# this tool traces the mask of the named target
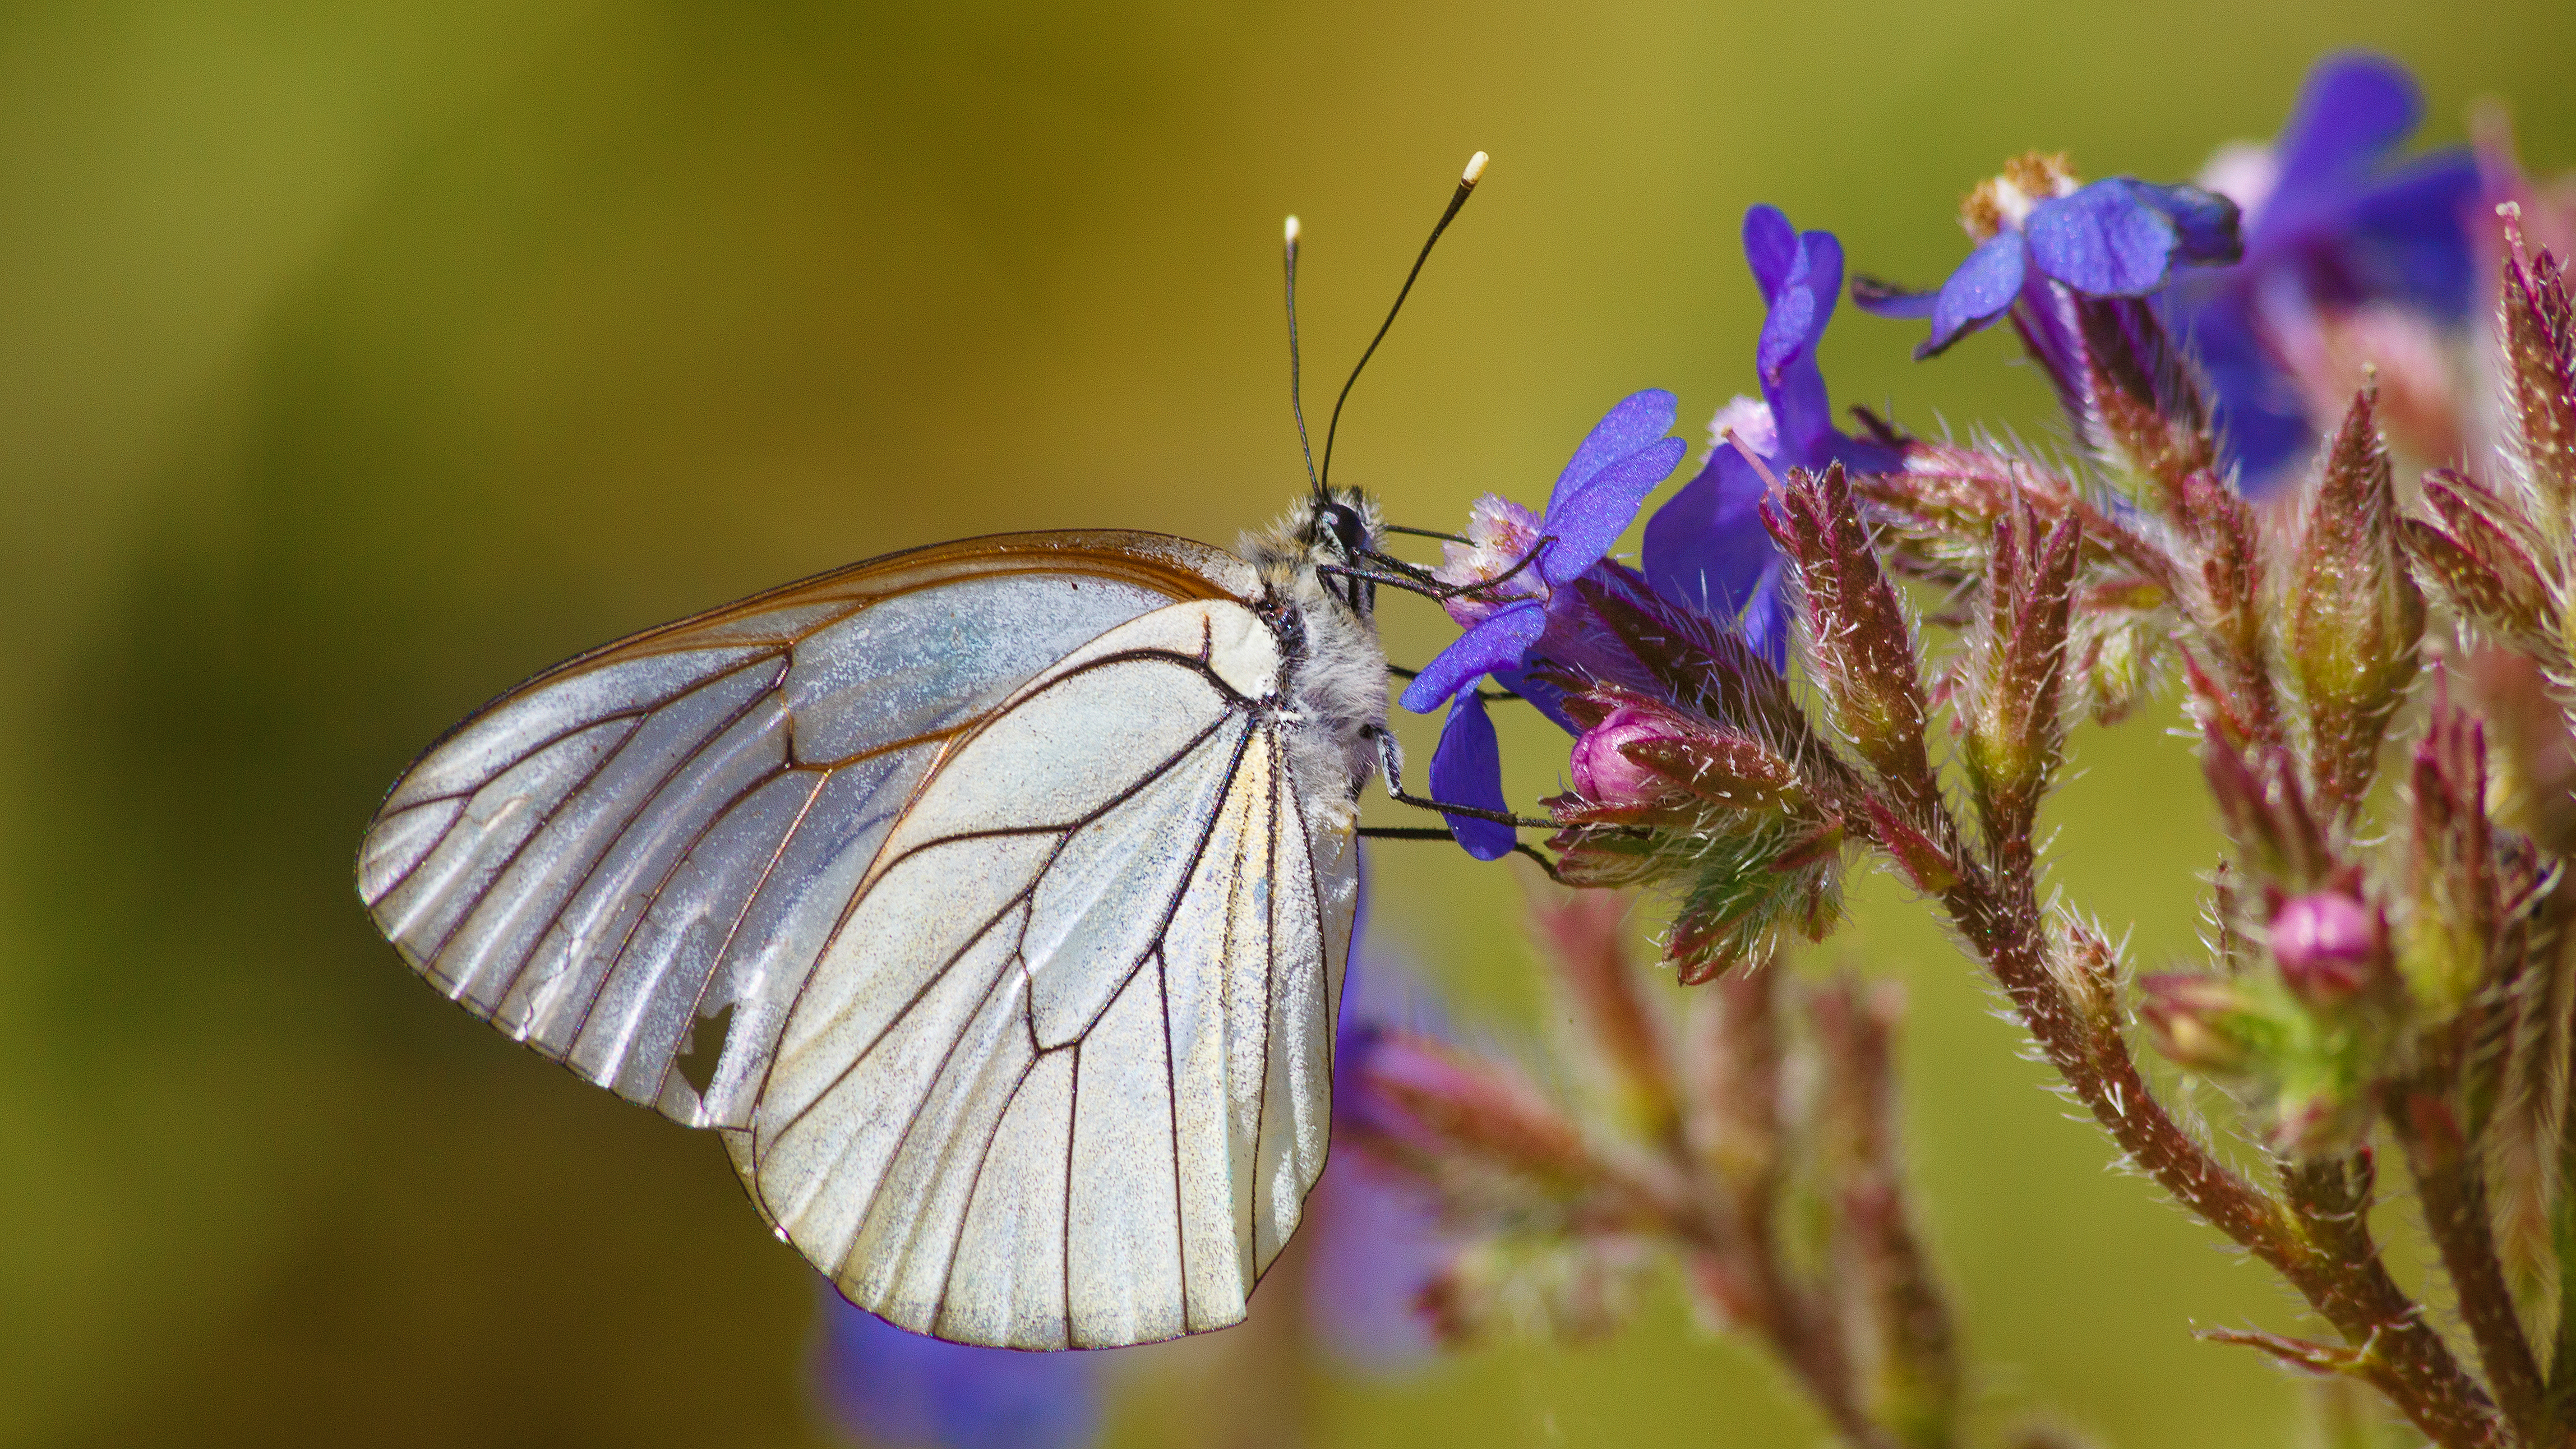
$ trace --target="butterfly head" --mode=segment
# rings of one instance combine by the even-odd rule
[[[1336,571],[1369,568],[1366,558],[1382,545],[1382,522],[1376,502],[1359,489],[1331,485],[1308,492],[1272,526],[1247,535],[1240,548],[1274,598],[1293,600],[1310,608],[1329,600],[1332,605],[1366,619],[1372,613],[1374,586]]]

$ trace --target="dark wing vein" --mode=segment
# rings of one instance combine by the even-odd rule
[[[455,801],[469,802],[500,775],[575,736],[619,720],[644,718],[651,714],[657,705],[643,705],[610,712],[547,736],[511,758],[474,787],[421,798],[377,822],[378,828],[417,810]],[[445,842],[464,817],[462,811],[412,862],[383,886],[369,906],[391,896],[419,870]],[[596,773],[585,774],[584,785]]]
[[[715,742],[776,693],[784,674],[784,656],[764,656],[706,682],[707,686],[735,676],[763,661],[780,665],[780,674],[767,688],[755,694],[699,736],[696,742],[671,763],[621,816],[617,828],[597,845],[581,875],[547,913],[543,925],[531,936],[528,950],[519,957],[507,980],[492,998],[497,1013],[515,990],[555,929],[562,924],[563,913],[582,895],[599,864],[609,858],[668,785]],[[497,882],[543,829],[542,825],[518,843],[492,879]],[[621,755],[642,731],[640,725],[610,756]],[[473,912],[461,916],[442,941],[441,950]],[[697,693],[703,685],[672,697],[659,710]],[[576,791],[547,812],[549,823],[557,811],[580,792]],[[568,940],[566,970],[578,970],[578,961],[571,954]],[[474,910],[479,910],[483,901],[479,897]]]
[[[969,1222],[972,1218],[983,1172],[995,1143],[1027,1080],[1043,1057],[1041,1053],[1019,1072],[994,1119],[994,1132],[985,1138],[961,1201],[956,1223],[943,1258],[940,1289],[933,1302],[929,1322],[935,1331],[944,1313],[950,1286],[953,1281],[958,1253]]]
[[[721,973],[742,925],[765,890],[777,866],[795,840],[815,804],[830,783],[831,769],[814,770],[814,783],[754,881],[743,893],[741,903],[709,958],[711,967],[695,991],[686,1021],[691,1025],[683,1032],[693,1031],[704,1007],[707,992]],[[668,1078],[685,1052],[673,1050],[657,1077],[653,1097],[657,1103],[668,1089]]]
[[[1265,927],[1262,1013],[1264,1047],[1252,1145],[1253,1161],[1253,1198],[1251,1219],[1256,1240],[1263,1220],[1262,1207],[1268,1179],[1261,1166],[1261,1146],[1267,1124],[1270,1057],[1279,1050],[1275,1020],[1278,939],[1277,918],[1279,892],[1276,887],[1277,823],[1281,819],[1279,803],[1286,763],[1280,742],[1272,740],[1273,766],[1270,783],[1269,839],[1265,843],[1264,872],[1273,882],[1264,897]],[[1266,1269],[1255,1250],[1254,1275],[1256,1284]]]
[[[832,933],[825,938],[817,959],[829,958],[839,935],[862,902],[904,862],[936,846],[963,840],[1060,832],[1065,837],[1042,859],[1027,885],[1010,897],[938,966],[926,974],[923,983],[867,1044],[830,1082],[767,1135],[781,1137],[838,1089],[973,946],[1034,893],[1071,837],[1186,760],[1235,716],[1231,709],[1150,770],[1122,788],[1094,810],[1067,826],[967,832],[922,843],[874,869],[868,885],[853,893]],[[809,972],[784,1018],[792,1020],[817,972]]]
[[[1171,917],[1203,858],[1205,837],[1165,918],[1163,933],[1158,934],[1152,955],[1155,967],[1155,985],[1163,1027],[1171,1169],[1174,1191],[1173,1248],[1176,1258],[1176,1281],[1180,1286],[1181,1308],[1180,1320],[1185,1329],[1189,1321],[1189,1303],[1185,1195],[1182,1183],[1179,1110],[1177,1096],[1176,1065],[1168,991],[1168,962],[1163,948]],[[1222,818],[1224,798],[1221,794],[1218,810],[1211,815],[1209,838],[1213,835],[1215,821]]]
[[[720,806],[706,813],[702,824],[688,835],[648,889],[643,892],[641,905],[633,914],[608,955],[609,964],[603,972],[567,1036],[567,1040],[578,1040],[587,1028],[600,999],[606,995],[607,985],[619,969],[638,932],[651,916],[671,882],[691,863],[698,849],[714,831],[721,827],[737,808],[778,780],[799,772],[797,766],[786,764],[763,770],[722,802]],[[706,743],[712,744],[748,715],[747,711],[721,729],[711,733]],[[640,808],[637,814],[620,832],[619,839],[643,818],[644,810]],[[755,699],[754,704],[775,697],[779,691],[771,690]],[[741,910],[748,910],[751,896],[746,894]],[[615,848],[612,840],[610,850],[602,851],[602,860]],[[820,789],[823,780],[819,779],[815,789]],[[692,751],[692,760],[700,752]],[[787,836],[782,836],[781,850]],[[809,792],[808,805],[813,797]],[[736,912],[737,923],[741,912]]]

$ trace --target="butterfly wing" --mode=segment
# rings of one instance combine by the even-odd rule
[[[1271,631],[1239,603],[1178,603],[1113,630],[1028,685],[943,764],[890,836],[839,937],[844,950],[826,958],[793,1008],[747,1144],[737,1150],[766,1212],[858,1304],[919,1332],[1025,1348],[1148,1342],[1239,1321],[1249,1289],[1285,1241],[1324,1158],[1332,1012],[1349,925],[1348,837],[1308,830],[1276,708],[1281,662]],[[1064,742],[1119,738],[1110,756],[1065,748]]]
[[[1322,1165],[1331,1014],[1349,929],[1352,868],[1346,831],[1308,821],[1285,749],[1276,640],[1240,600],[1255,588],[1241,561],[1196,544],[1139,534],[1045,534],[973,541],[871,561],[593,652],[516,689],[433,748],[394,789],[361,848],[360,889],[381,926],[425,976],[479,1015],[595,1082],[724,1135],[765,1214],[858,1301],[925,1332],[1028,1347],[1142,1341],[1235,1321]]]

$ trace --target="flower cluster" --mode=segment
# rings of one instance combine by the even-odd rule
[[[1414,712],[1450,709],[1430,769],[1434,798],[1499,811],[1504,804],[1496,736],[1477,685],[1486,676],[1529,701],[1570,733],[1591,728],[1601,713],[1570,698],[1596,686],[1658,692],[1693,667],[1640,640],[1639,629],[1670,630],[1717,650],[1749,650],[1778,674],[1786,669],[1790,629],[1780,556],[1758,523],[1771,480],[1787,469],[1892,466],[1896,455],[1884,442],[1851,439],[1836,428],[1814,350],[1839,300],[1843,270],[1841,247],[1829,232],[1798,232],[1778,209],[1757,205],[1744,218],[1743,248],[1767,312],[1754,359],[1761,398],[1738,397],[1717,415],[1703,468],[1647,520],[1642,572],[1605,557],[1650,492],[1674,470],[1686,448],[1667,434],[1677,413],[1673,395],[1654,389],[1623,400],[1583,441],[1540,516],[1494,494],[1477,500],[1463,542],[1448,545],[1439,578],[1452,585],[1499,582],[1482,596],[1461,596],[1447,605],[1467,631],[1414,678],[1400,701]],[[1472,855],[1491,860],[1512,850],[1511,827],[1453,815],[1450,828]]]
[[[1868,861],[1897,873],[1983,967],[2074,1100],[2174,1200],[2279,1274],[2315,1314],[2319,1338],[2214,1330],[2300,1369],[2365,1384],[2442,1446],[2563,1445],[2576,1430],[2576,1113],[2576,319],[2560,259],[2525,238],[2519,201],[2551,197],[2492,154],[2399,155],[2423,109],[2410,78],[2387,60],[2348,54],[2319,65],[2274,146],[2227,151],[2199,184],[2082,178],[2064,155],[2025,154],[1968,194],[1969,257],[1936,289],[1852,282],[1863,310],[1930,323],[1918,358],[2005,321],[2065,407],[2073,450],[1910,437],[1864,413],[1861,437],[1836,429],[1813,356],[1842,284],[1841,244],[1757,206],[1744,245],[1766,308],[1750,397],[1722,409],[1701,470],[1648,517],[1641,568],[1605,555],[1675,457],[1668,395],[1638,394],[1595,430],[1543,516],[1487,497],[1441,577],[1502,582],[1509,595],[1453,606],[1467,632],[1405,695],[1418,711],[1455,701],[1433,772],[1438,798],[1501,806],[1493,727],[1473,686],[1490,677],[1573,733],[1552,870],[1576,888],[1649,887],[1670,900],[1663,956],[1700,1004],[1668,1021],[1619,960],[1609,907],[1547,899],[1538,930],[1588,1032],[1570,1063],[1606,1094],[1540,1090],[1517,1066],[1426,1042],[1381,1043],[1360,1085],[1385,1107],[1355,1139],[1433,1190],[1468,1243],[1430,1301],[1451,1334],[1512,1322],[1582,1332],[1614,1318],[1638,1271],[1668,1261],[1711,1316],[1773,1350],[1850,1444],[1958,1444],[1959,1350],[1882,1143],[1887,1006],[1847,980],[1807,985],[1782,962],[1835,926],[1842,878]],[[2180,704],[2226,844],[2203,889],[2209,959],[2137,976],[2090,918],[2043,893],[2040,818],[2076,719],[2115,721],[2163,698]],[[2372,1229],[2381,1152],[2402,1154],[2459,1323],[2448,1333],[2388,1271]],[[2230,1103],[2262,1174],[2169,1107],[2135,1040]],[[1782,1259],[1771,1234],[1791,1181],[1815,1167],[1830,1254]],[[2486,367],[2454,366],[2487,238],[2497,307]],[[1822,1098],[1788,1099],[1779,1062],[1804,1050],[1822,1064]],[[1479,856],[1512,848],[1507,826],[1458,833]]]
[[[2445,1449],[2566,1445],[2576,1427],[2576,815],[2576,305],[2547,239],[2576,231],[2576,213],[2497,152],[2399,155],[2423,109],[2410,78],[2387,60],[2353,54],[2318,66],[2276,144],[2225,151],[2198,184],[2082,178],[2064,155],[2025,154],[1967,196],[1968,258],[1935,289],[1851,282],[1862,310],[1930,323],[1919,358],[2005,322],[2064,405],[2072,449],[1913,437],[1863,412],[1857,436],[1837,428],[1815,352],[1845,284],[1842,243],[1759,206],[1745,216],[1743,249],[1764,307],[1749,394],[1718,410],[1699,470],[1648,514],[1636,567],[1610,551],[1685,457],[1669,392],[1628,396],[1581,442],[1542,511],[1486,495],[1436,571],[1462,634],[1411,681],[1406,708],[1449,711],[1430,770],[1433,799],[1507,818],[1488,681],[1573,736],[1531,922],[1571,1034],[1535,1064],[1378,1014],[1340,1042],[1336,1164],[1323,1211],[1389,1259],[1334,1237],[1314,1280],[1348,1301],[1409,1307],[1443,1343],[1506,1332],[1593,1335],[1622,1322],[1648,1274],[1671,1272],[1706,1319],[1771,1353],[1845,1443],[1875,1449],[1961,1446],[1967,1358],[1905,1190],[1891,1049],[1900,1003],[1853,973],[1801,973],[1798,943],[1833,931],[1847,874],[1872,863],[1894,872],[1971,956],[2120,1159],[2284,1281],[2309,1308],[2316,1336],[2208,1331],[2382,1400]],[[2162,705],[2193,737],[2224,855],[2187,875],[2209,921],[2207,958],[2139,975],[2076,903],[2043,892],[2042,814],[2078,719],[2107,723]],[[928,1363],[834,1391],[866,1433],[895,1442],[1074,1442],[1089,1432],[1088,1378],[1022,1390],[996,1376],[976,1418]],[[2383,1153],[2400,1155],[2455,1318],[2440,1318],[2391,1272],[2376,1238]],[[1660,893],[1672,993],[1625,951],[1623,887]],[[2455,365],[2485,249],[2496,307],[2486,366]],[[2175,1074],[2205,1085],[2238,1130],[2216,1141],[2170,1102]],[[1501,820],[1449,816],[1458,843],[1485,860],[1521,846]],[[834,1364],[916,1352],[861,1325],[833,1339]],[[2073,1441],[2038,1429],[1998,1441],[2027,1449]]]

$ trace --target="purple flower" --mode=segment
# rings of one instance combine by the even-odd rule
[[[1472,687],[1463,689],[1453,698],[1428,770],[1431,799],[1498,812],[1507,812],[1508,802],[1502,787],[1498,737],[1479,692]],[[1443,815],[1453,837],[1474,858],[1489,861],[1511,853],[1518,838],[1512,825],[1465,815]]]
[[[2406,70],[2381,56],[2349,54],[2326,58],[2313,69],[2279,138],[2270,148],[2232,147],[2217,156],[2204,179],[2243,208],[2245,245],[2241,263],[2179,281],[2164,303],[2170,325],[2189,340],[2216,394],[2216,420],[2247,492],[2264,492],[2310,455],[2318,430],[2298,375],[2327,323],[2376,306],[2390,306],[2446,324],[2462,322],[2471,308],[2475,273],[2467,217],[2481,185],[2475,160],[2466,149],[2443,149],[2400,163],[2396,153],[2421,120],[2422,97]]]
[[[1754,357],[1761,398],[1739,398],[1717,415],[1709,461],[1646,524],[1641,576],[1602,557],[1647,493],[1678,463],[1684,445],[1659,435],[1671,427],[1676,406],[1667,392],[1642,392],[1620,403],[1577,452],[1543,518],[1491,494],[1474,505],[1465,545],[1451,545],[1440,577],[1451,582],[1501,580],[1486,597],[1453,600],[1449,610],[1467,630],[1408,687],[1401,702],[1418,713],[1452,700],[1430,771],[1433,798],[1500,811],[1504,806],[1497,738],[1473,682],[1488,674],[1531,701],[1570,734],[1582,732],[1557,706],[1557,691],[1528,668],[1542,660],[1602,678],[1629,677],[1616,636],[1566,605],[1566,585],[1586,575],[1617,595],[1653,594],[1712,620],[1735,620],[1749,645],[1785,673],[1789,630],[1778,555],[1758,513],[1768,485],[1729,439],[1738,437],[1776,473],[1792,468],[1821,469],[1836,461],[1861,472],[1896,468],[1893,452],[1837,431],[1815,350],[1838,302],[1843,272],[1841,245],[1826,231],[1799,232],[1778,208],[1757,205],[1745,214],[1742,244],[1767,312]],[[1513,849],[1513,831],[1498,823],[1450,815],[1451,834],[1475,857],[1493,860]],[[1503,577],[1547,535],[1556,535],[1534,567]]]
[[[2078,187],[2062,158],[2034,154],[2019,158],[1976,190],[1963,208],[1963,221],[1979,245],[1936,292],[1906,294],[1870,284],[1855,288],[1855,302],[1878,316],[1931,319],[1932,332],[1916,351],[1918,359],[1937,354],[1967,333],[1985,327],[2027,298],[2034,308],[2051,312],[2047,288],[2052,283],[2093,298],[2137,298],[2161,288],[2176,265],[2230,263],[2239,255],[2235,205],[2222,196],[2188,185],[2159,186],[2120,176]]]
[[[1424,714],[1450,701],[1451,710],[1429,770],[1434,798],[1499,810],[1502,806],[1498,745],[1474,686],[1484,675],[1499,673],[1510,682],[1547,626],[1549,603],[1563,587],[1601,562],[1651,490],[1668,477],[1687,449],[1680,439],[1668,437],[1678,408],[1671,393],[1652,388],[1623,399],[1588,434],[1564,470],[1541,517],[1492,494],[1475,505],[1466,544],[1450,544],[1439,577],[1452,584],[1491,583],[1492,588],[1449,601],[1450,612],[1467,631],[1430,662],[1400,697],[1405,708]],[[1511,851],[1514,835],[1507,825],[1454,815],[1446,817],[1454,836],[1477,858],[1492,859]]]
[[[1746,641],[1785,672],[1789,628],[1777,553],[1758,513],[1768,486],[1729,439],[1741,438],[1777,475],[1790,468],[1820,469],[1837,460],[1857,471],[1885,471],[1898,465],[1889,450],[1847,437],[1833,427],[1831,404],[1814,352],[1837,303],[1844,266],[1840,244],[1828,231],[1798,232],[1779,209],[1762,204],[1747,211],[1743,226],[1744,251],[1767,310],[1755,357],[1761,400],[1738,397],[1712,423],[1713,450],[1702,471],[1651,517],[1644,534],[1643,572],[1657,592],[1717,619],[1740,617]]]
[[[891,1449],[1074,1449],[1096,1438],[1102,1411],[1095,1354],[1025,1352],[961,1345],[908,1332],[829,1294],[825,1333],[818,1357],[822,1396],[841,1422],[868,1443]]]

